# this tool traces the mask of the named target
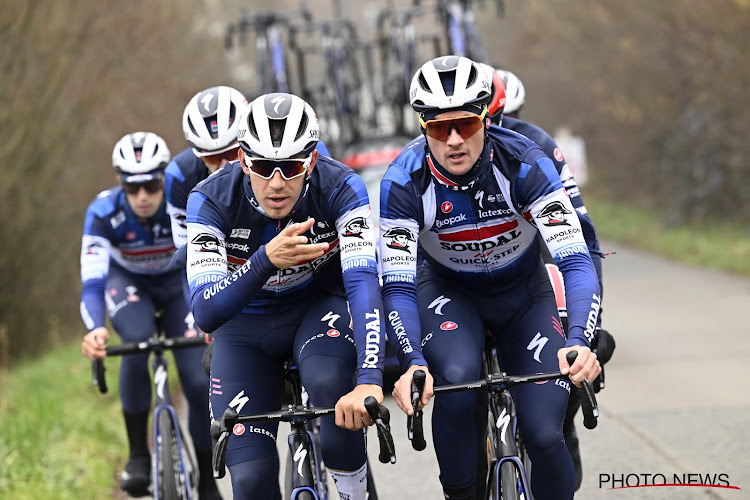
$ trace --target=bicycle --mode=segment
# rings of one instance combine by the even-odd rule
[[[234,408],[227,408],[221,418],[211,423],[211,434],[214,441],[212,464],[215,478],[223,478],[226,472],[225,457],[229,436],[236,428],[250,422],[267,421],[278,421],[289,422],[292,428],[288,438],[289,452],[286,463],[284,483],[285,497],[294,500],[326,500],[328,496],[326,469],[321,456],[318,419],[323,416],[333,414],[336,408],[317,408],[308,406],[300,379],[298,370],[288,361],[285,367],[285,376],[291,385],[292,401],[286,410],[252,415],[239,415]],[[376,399],[370,396],[365,401],[365,406],[377,429],[380,446],[379,460],[383,463],[396,463],[395,449],[390,429],[390,414],[386,407],[378,404]],[[368,466],[368,500],[377,500],[377,494],[371,476],[371,470]]]
[[[390,115],[383,118],[385,122],[393,124],[392,135],[416,135],[419,130],[417,120],[407,122],[405,108],[410,109],[408,97],[412,78],[422,59],[417,50],[422,43],[431,42],[436,57],[441,54],[439,37],[431,34],[418,36],[414,19],[425,15],[428,11],[416,1],[413,6],[391,7],[380,11],[376,19],[376,31],[380,54],[379,73],[369,73],[379,78],[377,107],[383,107]]]
[[[239,34],[239,42],[244,45],[246,41],[247,32],[251,27],[255,33],[255,74],[258,84],[258,95],[275,92],[286,93],[290,92],[290,86],[284,45],[282,39],[281,26],[289,28],[298,12],[284,13],[273,12],[259,13],[251,16],[244,7],[240,14],[240,18],[236,25],[232,24],[227,25],[225,36],[225,49],[230,50],[234,44],[235,33]],[[305,21],[310,22],[313,17],[304,5],[299,13]]]
[[[153,353],[152,363],[154,390],[157,397],[153,415],[152,480],[151,490],[155,500],[188,500],[197,498],[198,470],[195,459],[184,445],[183,434],[175,409],[172,404],[168,381],[167,361],[163,351],[206,345],[205,337],[202,333],[195,337],[168,338],[164,336],[161,313],[157,313],[156,318],[157,328],[153,336],[146,341],[127,343],[106,348],[107,356],[128,355],[146,353]],[[93,384],[99,388],[99,392],[103,394],[108,392],[105,374],[106,369],[103,360],[94,357],[92,361]]]
[[[521,384],[541,382],[558,379],[570,379],[559,372],[555,372],[521,376],[510,376],[500,371],[497,364],[496,351],[489,341],[485,349],[483,363],[487,375],[485,379],[464,383],[434,387],[434,394],[469,390],[486,391],[489,397],[488,407],[487,442],[487,471],[478,462],[478,470],[485,479],[484,499],[503,500],[528,500],[533,498],[529,485],[530,462],[518,429],[515,408],[508,389]],[[407,419],[408,436],[415,451],[425,450],[426,444],[423,433],[422,411],[418,409],[426,376],[425,371],[417,370],[413,373],[412,392],[412,405],[415,413]],[[581,400],[585,428],[592,429],[597,426],[598,408],[592,386],[588,380],[584,380],[582,388],[578,393]],[[577,357],[577,352],[571,350],[566,357],[568,363],[572,365]]]
[[[487,54],[479,31],[476,25],[476,15],[471,6],[472,2],[484,5],[485,0],[437,0],[437,11],[443,22],[451,54],[467,57],[477,62],[487,62]],[[497,13],[501,18],[504,14],[504,0],[496,0]]]

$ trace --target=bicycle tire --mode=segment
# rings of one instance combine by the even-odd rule
[[[157,472],[159,475],[159,487],[160,491],[159,498],[162,500],[181,500],[187,498],[187,486],[182,478],[179,468],[179,449],[177,443],[176,435],[171,413],[165,410],[160,412],[158,419],[159,431],[159,442],[156,444],[157,448]]]
[[[513,462],[507,461],[500,464],[500,476],[501,480],[500,489],[500,500],[520,500],[518,471]]]

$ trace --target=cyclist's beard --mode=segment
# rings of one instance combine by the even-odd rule
[[[491,147],[486,145],[476,162],[467,173],[459,176],[450,173],[432,157],[429,148],[425,141],[425,148],[427,153],[426,162],[433,176],[437,182],[455,191],[467,192],[474,191],[480,186],[484,185],[486,180],[492,171],[491,166],[494,153]]]

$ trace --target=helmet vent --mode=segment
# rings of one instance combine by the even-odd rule
[[[441,82],[443,88],[446,96],[454,96],[456,71],[452,70],[450,71],[440,72],[439,75]]]
[[[277,120],[269,119],[269,126],[272,143],[275,148],[279,148],[280,147],[284,137],[284,131],[286,124],[286,118]]]
[[[308,118],[306,113],[303,113],[300,122],[297,132],[295,136],[295,141],[299,140],[304,134],[305,131],[307,127],[308,122]]]

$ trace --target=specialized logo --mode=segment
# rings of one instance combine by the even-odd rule
[[[156,370],[154,374],[154,383],[155,383],[158,396],[161,400],[165,398],[165,392],[164,394],[166,379],[167,381],[167,372],[163,365],[159,365]]]
[[[336,314],[331,311],[330,311],[324,315],[321,319],[322,322],[327,322],[329,328],[334,329],[334,325],[335,321],[342,317],[338,314]]]
[[[416,242],[416,239],[408,229],[403,227],[394,227],[387,230],[382,236],[391,240],[386,246],[392,249],[404,251],[410,253],[409,242]]]
[[[446,321],[441,324],[440,327],[441,330],[448,331],[454,330],[459,327],[458,326],[456,322],[450,321]]]
[[[195,237],[191,242],[192,243],[200,246],[200,252],[211,252],[215,253],[220,254],[219,248],[223,245],[220,239],[212,234],[208,233],[202,233]]]
[[[206,116],[212,112],[215,108],[211,104],[215,96],[212,92],[206,92],[200,100],[200,101],[206,114],[203,116]]]
[[[344,230],[345,230],[343,236],[350,237],[356,237],[362,239],[364,239],[361,233],[365,230],[370,228],[368,227],[366,219],[363,217],[356,217],[351,220],[345,225]]]
[[[539,331],[527,346],[527,350],[534,351],[534,358],[538,363],[542,363],[539,356],[540,356],[541,351],[549,340],[549,338],[542,336]]]
[[[302,466],[306,463],[307,453],[307,449],[305,448],[303,443],[301,443],[295,452],[293,457],[293,461],[297,464],[297,471],[300,477],[304,477]]]
[[[278,115],[278,109],[280,105],[284,102],[285,98],[280,96],[271,100],[271,102],[275,104],[274,108],[274,112]]]
[[[441,295],[434,300],[427,308],[430,309],[435,308],[435,314],[439,315],[443,315],[442,311],[442,307],[452,300]]]
[[[500,429],[500,437],[503,444],[507,445],[506,436],[506,432],[509,426],[510,420],[510,416],[507,412],[507,408],[503,408],[501,413],[498,418],[495,424],[496,428]]]
[[[243,390],[235,396],[231,401],[228,406],[234,408],[238,414],[241,413],[243,406],[249,401],[249,397],[244,395],[244,390]]]
[[[558,201],[554,201],[545,206],[544,209],[538,214],[537,218],[542,219],[548,219],[544,224],[546,226],[551,226],[570,225],[566,219],[566,215],[570,215],[572,212],[563,206],[565,205]]]

